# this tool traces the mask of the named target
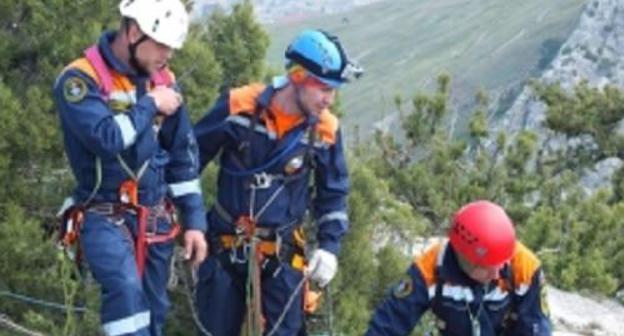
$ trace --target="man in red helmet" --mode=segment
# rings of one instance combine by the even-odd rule
[[[457,211],[448,234],[448,240],[439,241],[431,246],[421,255],[417,256],[404,277],[377,309],[373,317],[366,335],[408,335],[426,310],[431,309],[437,321],[436,325],[442,335],[471,335],[475,336],[504,335],[552,335],[545,295],[545,283],[539,260],[529,249],[516,240],[513,223],[501,207],[489,201],[477,201],[468,204]]]

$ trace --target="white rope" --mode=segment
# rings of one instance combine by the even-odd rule
[[[184,290],[191,312],[194,323],[203,336],[214,336],[208,331],[207,331],[200,319],[195,308],[195,299],[196,277],[193,271],[192,266],[188,263],[182,262],[182,269],[184,286]],[[177,259],[182,260],[181,254],[177,254]]]
[[[304,275],[297,285],[292,293],[289,298],[281,314],[271,330],[266,336],[272,336],[278,329],[281,324],[282,324],[285,317],[301,289],[305,282],[309,279],[309,275]]]
[[[0,313],[0,327],[3,326],[11,330],[19,333],[22,334],[30,336],[44,336],[44,335],[38,332],[33,331],[29,330],[24,327],[17,324],[4,314]]]

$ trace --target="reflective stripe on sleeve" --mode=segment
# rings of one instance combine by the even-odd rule
[[[199,179],[194,179],[192,180],[183,182],[173,183],[168,185],[173,197],[178,197],[193,193],[197,194],[201,194],[201,191]]]
[[[117,124],[120,129],[124,145],[124,149],[132,145],[136,141],[137,133],[128,115],[124,114],[125,113],[120,113],[113,118]]]
[[[150,311],[145,311],[120,319],[108,322],[103,324],[102,327],[104,331],[107,336],[114,336],[126,334],[134,333],[144,328],[149,327],[150,321]]]

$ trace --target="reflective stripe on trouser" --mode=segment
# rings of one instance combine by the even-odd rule
[[[134,255],[134,238],[128,234],[135,231],[136,221],[133,215],[127,214],[113,219],[91,212],[87,212],[81,235],[81,242],[85,259],[95,279],[101,285],[101,306],[100,315],[103,331],[107,335],[161,336],[169,304],[166,288],[169,272],[169,263],[173,253],[173,243],[155,244],[149,246],[145,272],[142,280],[139,276]],[[167,232],[170,228],[170,223],[165,219],[158,219],[158,232]]]
[[[236,264],[226,270],[220,261],[218,256],[211,255],[200,267],[198,274],[198,279],[196,295],[197,309],[202,325],[214,336],[224,336],[239,335],[245,312],[245,272],[246,264]],[[271,330],[281,314],[293,292],[302,278],[302,273],[283,263],[281,269],[275,276],[262,274],[262,309],[266,322],[265,332]],[[275,335],[297,335],[303,325],[302,294],[300,291]],[[229,258],[229,252],[224,252],[226,258]]]

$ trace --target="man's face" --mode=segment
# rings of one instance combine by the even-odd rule
[[[300,87],[299,92],[299,98],[300,102],[307,111],[307,112],[318,116],[323,110],[329,108],[334,102],[336,93],[336,89],[333,88],[310,76]]]
[[[151,75],[158,71],[166,66],[173,55],[173,49],[150,38],[149,38],[139,45],[136,52],[136,56],[139,63],[146,72]]]
[[[139,65],[143,71],[151,75],[166,66],[173,55],[174,50],[170,47],[156,41],[149,37],[147,37],[144,41],[139,44],[136,50],[136,58]],[[143,37],[143,33],[137,25],[132,25],[129,38],[131,43],[138,41]]]
[[[504,266],[504,264],[499,265],[495,266],[482,266],[472,263],[465,258],[458,254],[457,257],[460,266],[463,271],[472,279],[482,284],[487,284],[494,280],[498,279],[500,275],[500,272]]]

